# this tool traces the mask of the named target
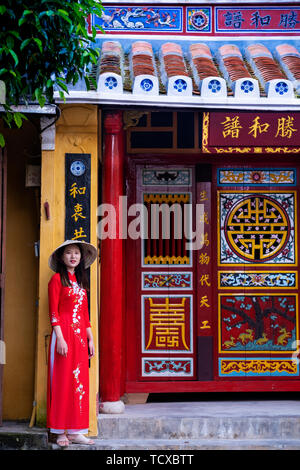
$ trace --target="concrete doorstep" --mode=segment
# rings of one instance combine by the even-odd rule
[[[300,404],[298,400],[275,400],[265,401],[254,401],[196,402],[153,403],[126,405],[124,414],[100,414],[98,421],[99,432],[92,445],[81,445],[71,444],[63,450],[182,450],[300,450]],[[31,449],[42,450],[56,450],[61,449],[53,439],[49,439],[47,430],[36,428],[29,428],[27,424],[5,423],[0,429],[0,450],[10,449],[27,450]]]

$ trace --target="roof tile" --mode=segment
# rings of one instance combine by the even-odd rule
[[[199,42],[192,43],[187,47],[188,52],[184,53],[180,44],[175,42],[164,42],[156,54],[150,41],[139,40],[131,44],[129,55],[125,56],[120,42],[111,40],[102,42],[102,49],[99,64],[99,75],[110,72],[126,78],[123,82],[123,88],[129,91],[136,90],[135,82],[137,77],[141,76],[154,77],[163,85],[159,87],[160,93],[169,92],[168,83],[175,80],[177,76],[189,83],[193,81],[193,93],[198,95],[201,90],[201,83],[211,77],[225,79],[229,95],[236,91],[235,82],[245,79],[251,80],[256,79],[260,82],[260,93],[262,97],[268,93],[269,83],[273,80],[281,80],[293,82],[294,88],[300,91],[300,53],[295,47],[289,44],[281,44],[276,47],[276,51],[273,56],[269,49],[264,44],[252,43],[246,47],[244,57],[238,45],[232,44],[224,44],[219,47],[217,52],[213,53],[207,44]],[[243,93],[244,87],[239,92]],[[128,69],[130,77],[128,79]]]

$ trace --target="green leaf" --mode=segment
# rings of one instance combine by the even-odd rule
[[[41,95],[38,100],[39,104],[41,108],[45,105],[46,99],[43,95]]]
[[[24,40],[23,40],[20,46],[20,50],[22,51],[31,41],[31,38],[28,39]]]
[[[34,92],[34,95],[37,101],[39,101],[40,97],[41,97],[42,93],[41,89],[37,88],[36,88]]]
[[[15,112],[13,115],[14,120],[18,128],[20,128],[22,125],[22,117],[19,115],[22,113]]]
[[[5,141],[4,137],[2,133],[0,133],[0,146],[3,148],[5,145]]]
[[[57,78],[56,82],[59,87],[67,93],[68,93],[68,89],[67,86],[62,80],[58,79]]]
[[[28,15],[33,13],[33,11],[31,10],[24,10],[22,17],[23,16],[24,17]]]
[[[14,47],[14,38],[10,35],[8,35],[6,39],[6,43],[9,49],[13,49]]]
[[[65,96],[63,91],[59,90],[59,95],[61,99],[65,102],[66,101]]]
[[[27,16],[33,13],[33,11],[31,10],[24,10],[23,14],[19,21],[18,20],[18,25],[20,26],[27,21],[26,15]]]
[[[15,63],[15,65],[18,65],[19,61],[17,56],[15,52],[11,49],[9,49],[9,53],[11,54],[14,59]]]
[[[58,9],[57,11],[62,14],[66,16],[70,16],[69,15],[67,11],[62,9]]]
[[[87,90],[91,90],[89,89],[91,88],[89,78],[86,76],[84,76],[84,78]]]
[[[42,43],[42,41],[41,40],[37,38],[33,38],[33,40],[38,46],[41,53],[43,52]]]

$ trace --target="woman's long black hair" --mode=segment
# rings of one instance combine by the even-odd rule
[[[80,250],[81,256],[80,263],[75,268],[75,275],[79,286],[89,291],[89,283],[87,273],[87,271],[84,266],[83,254],[81,246],[75,243],[74,241],[74,245]],[[69,278],[67,268],[62,259],[63,254],[66,247],[63,247],[56,251],[57,266],[56,273],[57,271],[60,275],[62,285],[66,287],[72,287]]]

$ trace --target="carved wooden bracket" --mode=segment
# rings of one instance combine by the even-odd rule
[[[123,114],[124,126],[124,130],[126,130],[130,127],[135,127],[139,122],[139,121],[143,116],[148,114],[148,112],[132,110],[128,111],[125,111]]]

